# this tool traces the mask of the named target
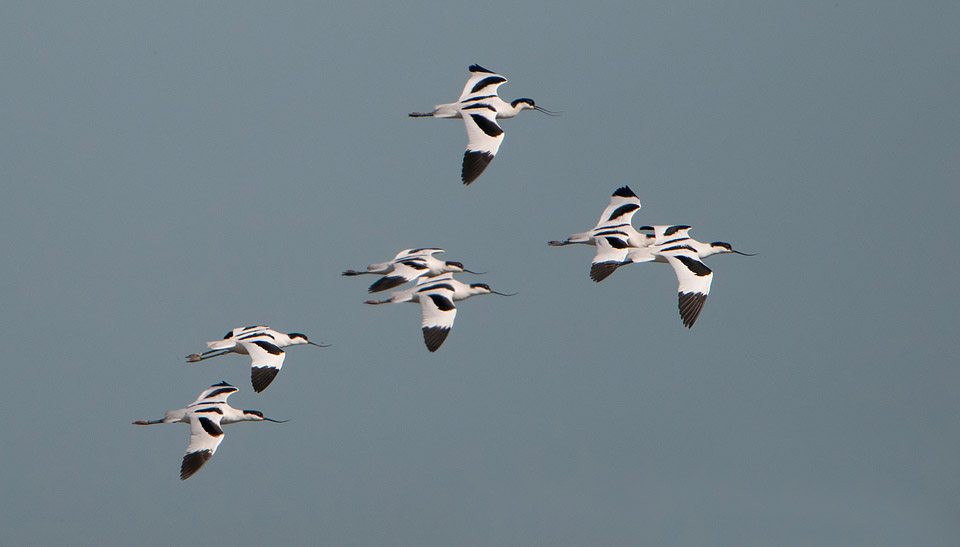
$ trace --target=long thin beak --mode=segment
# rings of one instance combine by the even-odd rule
[[[151,425],[156,424],[163,423],[163,419],[158,419],[160,420],[139,420],[131,423],[134,425]]]
[[[535,106],[534,109],[545,114],[552,116],[557,116],[561,114],[561,112],[557,112],[551,111],[539,106]]]
[[[310,345],[311,345],[322,348],[329,347],[331,346],[329,345],[319,344],[312,342],[308,342],[310,341],[306,342]]]
[[[732,252],[745,256],[756,256],[757,254],[758,253],[751,254],[740,252],[741,251],[732,250]]]
[[[519,293],[502,293],[495,291],[491,290],[491,293],[503,296],[513,296]]]
[[[285,423],[289,421],[290,420],[277,420],[265,417],[263,417],[264,420],[269,421],[275,423]]]
[[[477,272],[466,269],[462,270],[467,273],[469,273],[477,275],[483,275],[487,273],[488,272]]]

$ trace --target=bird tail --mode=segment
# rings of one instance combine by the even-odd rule
[[[233,347],[236,345],[236,341],[233,338],[228,340],[218,340],[205,343],[211,351],[228,349]],[[204,352],[204,354],[211,352],[209,350],[208,352]]]

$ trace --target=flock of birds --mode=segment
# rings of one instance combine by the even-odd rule
[[[547,242],[552,246],[579,244],[596,246],[589,275],[598,284],[625,265],[646,262],[666,263],[672,267],[678,280],[678,306],[683,326],[691,328],[701,313],[712,283],[713,273],[702,261],[711,255],[726,253],[754,256],[734,249],[728,242],[703,243],[689,237],[690,225],[632,226],[632,218],[641,206],[639,199],[627,185],[615,190],[595,227],[589,231],[573,234],[564,240]],[[387,298],[366,300],[371,305],[405,302],[420,303],[422,336],[429,352],[436,352],[448,337],[457,313],[455,303],[482,294],[513,295],[494,291],[486,283],[464,283],[453,278],[454,273],[481,274],[467,269],[461,262],[440,260],[434,256],[445,251],[438,248],[411,248],[400,251],[392,260],[368,265],[365,270],[346,270],[341,275],[350,277],[364,275],[380,276],[368,288],[368,293],[377,293],[415,282],[414,287],[393,291]],[[550,115],[558,114],[536,105],[532,99],[522,98],[507,103],[498,96],[498,88],[508,79],[478,65],[471,65],[469,78],[457,102],[437,105],[431,112],[411,112],[410,117],[462,118],[465,123],[468,141],[462,164],[461,180],[466,186],[475,181],[493,160],[502,142],[504,132],[496,120],[515,116],[524,110],[531,109]],[[135,426],[182,422],[190,425],[190,440],[181,463],[180,479],[185,480],[195,474],[214,454],[223,438],[222,426],[245,421],[286,422],[265,417],[260,410],[237,410],[227,403],[228,397],[239,389],[224,381],[204,389],[196,400],[182,409],[167,411],[163,419],[134,421]],[[329,346],[312,342],[302,333],[282,333],[265,326],[249,326],[232,329],[220,340],[207,342],[207,351],[187,355],[187,361],[193,363],[233,353],[250,356],[251,362],[251,382],[255,392],[262,393],[277,377],[285,358],[284,347],[307,344],[322,348]]]

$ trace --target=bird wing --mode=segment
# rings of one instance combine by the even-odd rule
[[[410,258],[395,264],[393,270],[390,274],[380,278],[369,287],[368,292],[374,293],[390,289],[404,284],[420,277],[429,272],[429,267],[422,258]]]
[[[222,410],[218,405],[202,406],[188,412],[191,431],[190,440],[181,464],[180,479],[184,480],[195,474],[212,456],[223,439],[223,431],[220,424],[223,414]]]
[[[481,97],[493,95],[497,95],[499,86],[508,81],[504,76],[493,72],[478,65],[474,64],[469,67],[470,75],[458,100],[464,102]]]
[[[225,382],[220,382],[203,391],[195,401],[188,406],[188,408],[200,405],[210,404],[225,403],[230,395],[239,389]]]
[[[627,224],[631,223],[632,217],[641,207],[639,199],[628,186],[624,186],[615,190],[612,195],[609,204],[604,210],[595,228],[596,229],[606,225]]]
[[[689,238],[688,232],[692,227],[685,225],[659,225],[657,226],[653,226],[655,234],[654,245],[660,245],[674,241],[678,241]]]
[[[239,342],[251,357],[251,379],[254,390],[258,393],[262,392],[274,379],[280,371],[286,354],[281,348],[274,344],[271,338],[262,337]]]
[[[692,328],[702,309],[711,287],[713,275],[712,271],[699,259],[696,250],[686,245],[674,245],[658,251],[657,254],[663,256],[673,268],[678,280],[679,311],[684,325],[688,328]]]
[[[215,350],[219,350],[233,348],[236,344],[238,339],[252,334],[269,330],[267,326],[250,326],[235,328],[225,334],[224,339],[207,342],[208,349]]]
[[[462,163],[462,180],[467,186],[479,177],[496,155],[503,140],[503,131],[496,120],[496,109],[481,101],[465,106],[461,111],[468,137],[468,142]]]
[[[625,233],[613,230],[599,232],[595,237],[596,253],[591,263],[590,276],[592,280],[599,283],[608,277],[620,267],[626,263],[627,255],[630,250]]]
[[[453,325],[456,314],[456,308],[453,301],[454,290],[452,286],[446,283],[437,283],[418,291],[422,314],[422,328],[425,344],[430,352],[435,352],[443,343]]]
[[[417,289],[418,291],[422,289],[423,285],[448,281],[453,280],[453,272],[447,272],[436,276],[429,277],[427,276],[421,276],[417,281]]]
[[[408,260],[412,258],[419,258],[445,252],[443,249],[437,248],[412,248],[410,249],[406,249],[397,254],[389,263],[394,264]]]

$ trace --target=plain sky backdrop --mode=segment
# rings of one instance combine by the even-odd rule
[[[9,2],[0,3],[0,334],[5,360],[0,392],[0,539],[4,545],[669,546],[955,546],[960,544],[960,336],[956,218],[960,193],[960,3],[951,1],[369,2]],[[672,270],[656,263],[626,267],[598,286],[588,279],[591,247],[551,248],[545,243],[592,227],[614,189],[627,183],[643,201],[634,224],[689,224],[700,241],[724,240],[757,257],[726,255],[707,260],[715,275],[709,301],[692,331],[681,327]],[[483,296],[461,303],[455,328],[439,352],[426,352],[416,305],[364,306],[369,280],[339,276],[413,246],[438,246],[484,276],[474,278],[515,297]],[[466,134],[460,120],[409,119],[406,114],[456,99],[474,62],[507,76],[502,98],[531,97],[561,117],[528,112],[504,122],[505,140],[496,160],[470,188],[458,182]],[[231,425],[214,459],[188,482],[176,478],[190,428],[182,424],[140,428],[129,424],[183,406],[220,379],[240,387],[230,403],[291,422]],[[302,332],[331,348],[292,347],[278,379],[261,395],[251,391],[247,359],[235,355],[190,365],[183,359],[231,328],[250,324]]]

